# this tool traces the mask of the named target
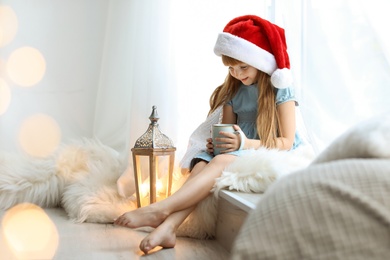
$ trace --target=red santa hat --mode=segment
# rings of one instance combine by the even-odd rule
[[[219,56],[225,55],[250,65],[270,75],[272,84],[277,88],[283,88],[290,87],[292,83],[292,75],[290,69],[290,64],[285,37],[284,30],[278,26],[266,20],[254,15],[244,15],[236,18],[230,21],[225,27],[222,33],[219,34],[214,49],[215,54]]]

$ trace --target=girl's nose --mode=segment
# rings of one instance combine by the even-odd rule
[[[233,76],[235,77],[239,77],[242,72],[242,70],[240,69],[235,69],[233,72]]]

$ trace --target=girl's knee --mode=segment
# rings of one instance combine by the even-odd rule
[[[220,155],[216,155],[210,162],[210,163],[219,164],[227,164],[232,162],[236,157],[236,156],[228,154],[218,154]]]
[[[195,165],[194,163],[194,165],[190,170],[189,172],[192,176],[197,174],[198,173],[203,170],[203,169],[207,164],[208,163],[203,160],[198,161]]]

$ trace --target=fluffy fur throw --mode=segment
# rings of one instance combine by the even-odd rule
[[[0,209],[7,209],[19,203],[26,202],[33,203],[42,207],[52,207],[63,206],[72,221],[79,222],[109,222],[123,212],[134,207],[133,202],[119,195],[117,191],[116,182],[125,167],[117,152],[96,140],[83,140],[72,144],[62,146],[53,156],[43,159],[17,156],[13,154],[0,154]]]
[[[264,148],[253,150],[247,155],[238,158],[224,170],[220,178],[218,178],[214,187],[214,191],[217,192],[221,189],[226,188],[233,190],[244,192],[250,192],[261,193],[265,192],[269,185],[277,179],[302,168],[308,165],[314,158],[314,154],[310,146],[303,146],[295,150],[291,151],[268,150]]]

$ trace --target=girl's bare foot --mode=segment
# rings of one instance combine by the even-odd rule
[[[137,228],[147,226],[154,227],[154,228],[161,224],[166,218],[168,215],[157,210],[153,209],[153,207],[149,206],[147,206],[147,207],[135,209],[135,210],[127,212],[117,218],[114,222],[114,224],[131,228]]]
[[[164,248],[172,248],[175,246],[176,242],[176,235],[173,228],[169,225],[164,225],[164,223],[161,224],[161,225],[157,227],[154,231],[144,238],[141,242],[139,248],[146,254],[153,249],[158,246],[160,246]]]

